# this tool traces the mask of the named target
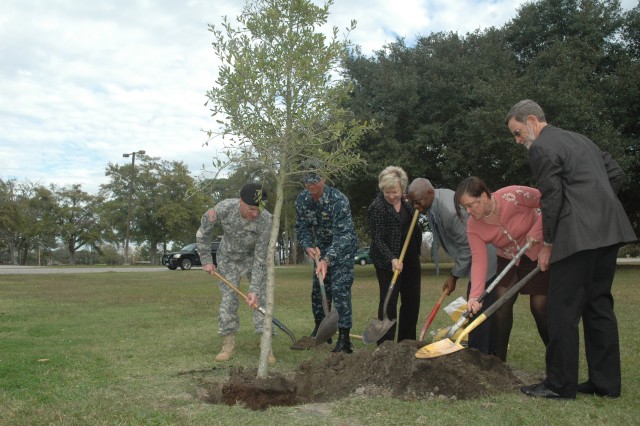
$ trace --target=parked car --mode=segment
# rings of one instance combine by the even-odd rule
[[[369,251],[371,247],[364,247],[358,251],[354,257],[354,263],[362,265],[371,264],[372,262]]]
[[[201,266],[200,257],[197,248],[197,243],[193,243],[183,247],[179,252],[169,252],[164,254],[162,258],[162,264],[171,270],[175,270],[179,267],[183,270],[189,270],[193,266]],[[211,252],[214,264],[217,265],[216,258],[217,251],[220,244],[220,239],[211,242]]]

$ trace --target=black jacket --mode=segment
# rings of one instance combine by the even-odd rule
[[[583,135],[547,125],[542,130],[529,149],[529,162],[536,180],[536,186],[542,193],[541,203],[542,209],[544,242],[553,243],[551,262],[559,261],[579,251],[594,249],[621,243],[628,243],[637,240],[631,224],[616,194],[624,178],[623,171],[609,153],[602,151],[590,140]]]
[[[399,258],[404,242],[402,238],[400,220],[399,216],[394,209],[384,198],[380,191],[368,209],[368,215],[371,238],[370,256],[373,262],[376,267],[388,270],[392,269],[391,261],[395,258]],[[422,233],[419,226],[416,223],[405,257],[416,255],[419,256],[422,239]],[[405,193],[402,197],[403,208],[406,208],[412,218],[415,210],[412,205],[408,200]]]

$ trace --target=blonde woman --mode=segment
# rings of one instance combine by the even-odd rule
[[[380,344],[386,340],[394,341],[397,327],[399,342],[406,339],[416,340],[416,326],[419,314],[421,279],[420,252],[422,237],[419,227],[415,227],[402,263],[399,259],[401,250],[408,233],[414,212],[413,206],[406,196],[408,177],[404,170],[399,167],[389,166],[379,174],[379,193],[369,207],[368,215],[371,237],[370,255],[374,265],[379,284],[379,298],[378,319],[383,320],[383,305],[395,270],[402,272],[398,277],[387,307],[388,319],[399,319],[377,343]],[[400,299],[400,310],[398,318],[397,307],[398,296]]]

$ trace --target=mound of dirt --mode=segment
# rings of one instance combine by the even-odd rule
[[[398,343],[386,342],[372,350],[362,349],[351,354],[331,353],[324,358],[305,362],[289,376],[273,373],[266,379],[256,379],[256,370],[237,369],[232,371],[227,381],[205,392],[209,402],[231,404],[240,403],[251,409],[260,410],[272,405],[293,405],[310,403],[327,402],[355,395],[389,397],[406,400],[442,398],[453,399],[468,399],[515,391],[524,384],[528,384],[535,379],[514,370],[497,358],[472,349],[467,349],[447,355],[430,359],[417,359],[414,354],[424,343],[413,341],[405,341]]]

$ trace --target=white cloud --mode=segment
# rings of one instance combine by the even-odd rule
[[[100,184],[108,182],[103,172],[109,162],[123,164],[130,162],[121,154],[144,149],[150,155],[171,161],[184,161],[195,176],[215,153],[214,147],[202,147],[207,135],[200,130],[215,126],[204,103],[206,91],[214,84],[217,65],[207,24],[220,24],[223,14],[234,20],[245,3],[240,0],[192,0],[185,2],[162,0],[114,0],[106,2],[51,0],[4,0],[0,20],[0,177],[61,185],[80,183],[87,192],[96,192]],[[349,38],[367,54],[402,36],[410,43],[418,36],[440,31],[468,32],[492,26],[500,26],[515,16],[516,10],[525,0],[406,0],[401,2],[386,0],[334,0],[329,25],[344,30],[354,18],[359,24]],[[635,7],[635,1],[624,0],[623,7]]]

